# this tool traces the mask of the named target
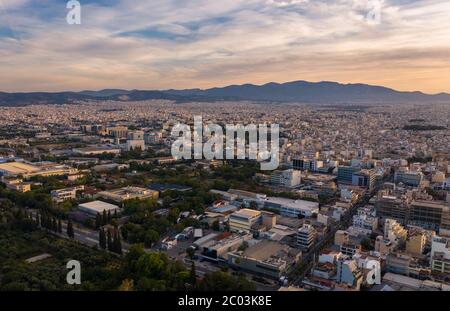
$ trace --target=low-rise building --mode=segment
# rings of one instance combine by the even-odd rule
[[[430,252],[431,264],[431,268],[434,273],[445,274],[446,276],[450,276],[450,239],[443,237],[436,236],[432,238],[431,254]]]
[[[90,202],[84,203],[78,205],[78,208],[82,211],[86,213],[91,216],[95,216],[99,213],[108,212],[112,213],[117,211],[121,211],[119,207],[115,205],[101,201],[94,201]]]
[[[147,199],[149,198],[157,200],[159,195],[158,191],[148,189],[139,187],[124,187],[118,189],[98,192],[97,196],[100,197],[117,202],[122,202],[126,200],[133,199]]]
[[[79,186],[61,189],[51,191],[51,196],[54,201],[58,203],[65,201],[65,200],[76,199],[77,191],[81,191],[85,190],[83,185]]]
[[[404,227],[395,220],[391,219],[386,219],[384,225],[384,239],[389,241],[394,244],[398,244],[397,245],[406,241],[408,232],[407,231]]]
[[[80,156],[94,155],[111,154],[115,155],[121,153],[121,149],[115,146],[109,145],[93,145],[95,146],[91,146],[79,148],[73,148],[72,151],[75,154],[82,155]]]
[[[242,234],[231,234],[223,233],[216,236],[216,237],[201,245],[200,250],[201,257],[205,259],[217,262],[226,262],[228,259],[229,253],[236,250],[244,245],[252,238],[252,235],[248,233]]]
[[[298,262],[301,256],[301,252],[286,245],[276,242],[266,240],[262,240],[244,250],[228,253],[228,262],[230,266],[259,275],[270,277],[275,279],[279,279],[289,267]]]
[[[376,213],[374,209],[370,208],[362,208],[357,211],[357,214],[353,216],[353,226],[365,229],[372,231],[376,230],[378,226],[378,218],[376,217]]]
[[[356,261],[347,258],[344,256],[337,260],[336,278],[336,282],[340,284],[344,284],[358,291],[363,282],[363,273],[361,269],[357,265]]]
[[[319,202],[314,202],[303,200],[294,200],[285,198],[277,197],[268,197],[264,202],[264,207],[272,209],[278,211],[282,215],[290,217],[300,217],[298,216],[311,217],[319,212]]]
[[[77,169],[68,166],[50,162],[38,162],[34,163],[16,162],[8,162],[0,164],[0,175],[7,176],[22,176],[23,178],[27,178],[35,176],[44,176],[69,175],[77,173],[78,171]]]
[[[281,187],[292,188],[297,186],[300,185],[301,181],[301,175],[300,171],[295,170],[291,169],[287,169],[289,170],[277,171],[273,172],[270,178],[270,181],[273,185]]]
[[[23,193],[27,192],[31,190],[31,183],[23,182],[23,180],[19,178],[2,178],[2,182],[6,185],[6,188],[12,190],[17,191]]]
[[[251,231],[252,227],[257,224],[260,224],[262,221],[262,215],[260,211],[249,209],[242,209],[235,212],[230,215],[229,220],[229,224],[230,230],[236,232],[243,231],[247,232]]]

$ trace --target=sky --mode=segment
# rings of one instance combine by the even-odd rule
[[[206,88],[233,84],[283,82],[298,80],[317,81],[335,81],[343,83],[364,83],[385,86],[404,91],[422,91],[428,93],[450,92],[450,1],[446,0],[198,0],[81,0],[81,24],[67,24],[67,0],[0,0],[0,91],[14,92],[27,91],[97,90],[107,88],[140,89],[163,89]]]

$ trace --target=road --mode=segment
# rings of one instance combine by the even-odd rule
[[[80,242],[80,243],[90,247],[96,246],[99,247],[99,232],[94,230],[88,229],[79,225],[74,223],[73,225],[74,233],[74,240]],[[66,233],[67,231],[67,222],[62,220],[62,233],[52,232],[51,233],[57,236],[62,238],[69,239]],[[123,252],[126,253],[130,249],[131,245],[123,241],[121,243]],[[37,215],[38,211],[36,210],[29,209],[33,218],[35,220]]]
[[[301,262],[307,264],[302,270],[299,276],[295,277],[296,278],[290,282],[295,285],[300,285],[305,276],[309,274],[314,264],[314,256],[318,256],[321,250],[330,245],[334,239],[336,231],[345,229],[349,227],[351,223],[353,217],[356,213],[359,208],[364,206],[368,204],[369,198],[366,197],[361,201],[357,203],[349,209],[349,211],[344,215],[342,220],[336,225],[331,227],[331,228],[325,237],[321,241],[314,245],[312,249],[307,253],[303,256]]]

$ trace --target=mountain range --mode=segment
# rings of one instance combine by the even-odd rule
[[[285,102],[293,102],[327,104],[371,104],[402,103],[407,102],[422,103],[441,102],[450,103],[450,94],[446,93],[434,94],[427,94],[420,92],[402,92],[386,87],[363,84],[344,84],[326,81],[321,82],[294,81],[285,83],[269,83],[262,85],[245,84],[206,89],[164,90],[134,90],[108,89],[97,91],[63,92],[49,93],[45,92],[13,93],[0,92],[0,106],[21,106],[33,104],[59,104],[72,103],[78,101],[106,100],[129,101],[137,101],[157,99],[164,99],[179,102],[201,101],[199,102],[234,101]]]

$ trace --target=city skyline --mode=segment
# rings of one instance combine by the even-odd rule
[[[51,0],[38,4],[28,0],[13,1],[1,0],[0,5],[0,73],[1,91],[11,92],[28,91],[98,90],[108,88],[135,89],[207,88],[249,83],[260,85],[269,82],[282,82],[298,80],[316,81],[334,81],[342,83],[362,83],[384,86],[402,91],[420,91],[431,94],[450,91],[448,86],[450,67],[449,49],[450,21],[447,17],[450,12],[450,4],[443,1],[384,0],[381,6],[379,23],[368,23],[368,1],[360,0],[319,1],[298,0],[284,1],[271,0],[231,1],[220,3],[199,0],[181,3],[174,1],[131,2],[127,0],[107,1],[80,1],[82,6],[81,25],[69,25],[66,21],[67,10],[65,2]]]

